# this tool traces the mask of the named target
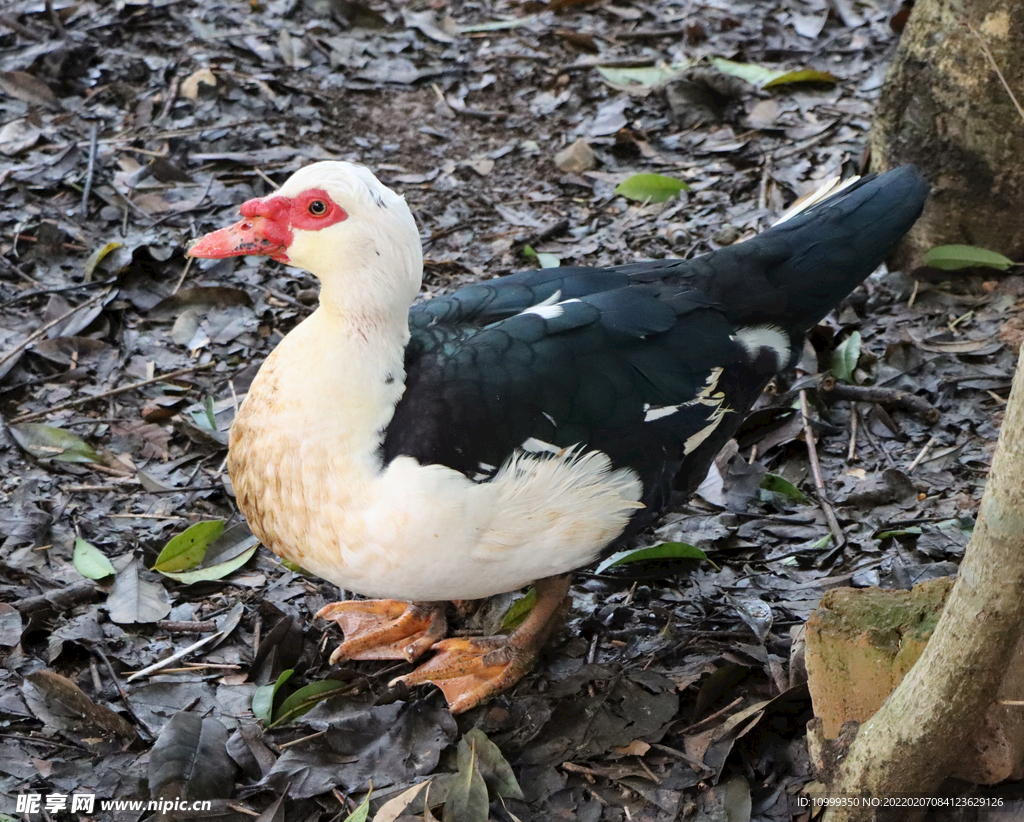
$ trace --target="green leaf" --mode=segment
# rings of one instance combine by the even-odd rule
[[[771,473],[766,473],[761,481],[760,488],[770,492],[784,495],[799,502],[806,502],[807,498],[798,488],[789,481],[778,475]]]
[[[322,701],[331,697],[351,690],[351,685],[334,680],[321,680],[310,684],[298,690],[286,698],[275,714],[273,720],[268,729],[292,720],[306,713]]]
[[[294,674],[294,669],[288,669],[283,671],[274,683],[258,687],[254,692],[252,700],[252,711],[255,716],[265,722],[269,722],[273,713],[274,704],[278,691]]]
[[[370,807],[370,798],[372,794],[372,787],[361,804],[350,814],[346,818],[343,822],[366,822]]]
[[[90,282],[95,269],[104,258],[110,253],[117,249],[122,247],[122,243],[116,242],[110,242],[98,248],[92,253],[83,266],[84,278],[86,282]]]
[[[458,774],[448,793],[443,812],[443,822],[487,822],[489,814],[489,805],[487,787],[482,775],[476,765],[476,752],[474,743],[466,743],[463,739],[459,745],[457,757],[458,761]]]
[[[156,560],[153,569],[163,573],[184,571],[198,566],[205,556],[209,544],[224,532],[224,520],[214,520],[196,523],[166,543]]]
[[[911,526],[904,529],[890,530],[882,531],[876,534],[875,538],[879,540],[884,540],[890,538],[896,538],[904,536],[918,536],[922,534],[922,529],[918,526]]]
[[[502,619],[501,625],[501,629],[509,631],[513,630],[521,624],[525,619],[534,606],[537,600],[537,593],[536,589],[531,587],[524,596],[514,601],[510,606]]]
[[[966,245],[944,245],[931,248],[925,256],[925,265],[934,268],[951,271],[966,268],[989,268],[1004,271],[1014,264],[1012,260],[1000,254],[983,248]]]
[[[536,258],[541,268],[556,268],[560,266],[561,262],[560,258],[553,254],[535,251],[531,246],[528,245],[523,248],[523,256]]]
[[[204,403],[204,407],[206,416],[206,420],[210,429],[214,431],[218,430],[218,426],[216,417],[214,401],[212,396],[206,396]]]
[[[291,572],[309,576],[309,572],[307,571],[299,565],[286,559],[281,558],[281,565]]]
[[[491,794],[499,797],[523,800],[524,795],[511,767],[496,744],[490,740],[482,730],[475,728],[465,734],[459,745],[461,751],[462,744],[472,745],[475,751],[477,765]]]
[[[789,71],[780,69],[773,69],[752,64],[740,63],[720,58],[712,58],[711,62],[720,72],[736,77],[761,88],[765,88],[788,84],[812,82],[835,84],[838,80],[835,76],[827,72],[811,69],[805,69]]]
[[[76,463],[96,463],[100,461],[100,455],[82,439],[63,429],[43,424],[33,423],[24,423],[8,427],[17,444],[37,459]]]
[[[76,569],[84,576],[90,579],[98,580],[115,573],[115,569],[108,558],[97,548],[80,537],[76,537],[73,558],[73,563]]]
[[[812,69],[802,69],[786,72],[765,84],[762,88],[770,88],[788,84],[811,83],[821,83],[835,85],[838,81],[836,77],[829,72]]]
[[[680,75],[691,63],[685,62],[666,66],[632,67],[623,68],[607,66],[598,66],[597,70],[606,81],[613,86],[627,90],[646,90],[667,82]]]
[[[185,584],[190,584],[224,578],[247,563],[259,546],[258,541],[245,524],[238,524],[208,546],[200,566],[183,572],[160,571],[163,575]],[[240,531],[245,534],[231,533]]]
[[[831,371],[834,377],[841,382],[852,383],[855,370],[860,357],[861,347],[861,334],[855,331],[834,350],[831,360]]]
[[[667,201],[678,195],[680,191],[689,190],[689,186],[681,180],[663,175],[648,173],[642,173],[631,176],[617,185],[614,192],[634,201],[659,203]]]
[[[230,560],[213,565],[182,572],[175,572],[159,571],[165,576],[183,584],[190,584],[221,579],[231,574],[246,564],[252,557],[259,547],[257,543]]]
[[[623,551],[613,554],[598,565],[595,573],[601,573],[610,568],[622,565],[650,560],[667,559],[694,559],[710,561],[704,552],[694,546],[684,543],[670,542],[650,547]]]

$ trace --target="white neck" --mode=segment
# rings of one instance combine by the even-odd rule
[[[267,372],[283,392],[290,416],[297,416],[296,422],[318,432],[327,447],[347,452],[353,459],[363,455],[376,464],[383,433],[404,390],[404,350],[409,338],[407,310],[398,317],[370,316],[337,310],[328,300],[283,341],[261,369],[260,378]]]

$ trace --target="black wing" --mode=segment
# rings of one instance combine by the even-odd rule
[[[691,492],[773,374],[787,365],[787,351],[797,351],[802,334],[875,269],[918,216],[928,188],[911,167],[866,179],[801,215],[746,242],[690,261],[666,260],[602,269],[566,268],[527,272],[475,285],[415,307],[410,314],[412,337],[406,352],[407,387],[384,437],[384,459],[410,454],[422,463],[441,463],[477,479],[487,479],[518,447],[532,450],[583,445],[606,452],[616,466],[631,466],[643,479],[645,509],[637,523],[648,521],[661,512],[674,490]],[[784,340],[788,345],[753,346],[743,341],[744,329],[770,326],[769,340]]]

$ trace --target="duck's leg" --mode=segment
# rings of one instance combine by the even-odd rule
[[[539,650],[557,623],[557,616],[567,596],[570,583],[569,575],[545,578],[535,583],[538,596],[535,605],[522,624],[507,636],[451,638],[436,643],[433,648],[437,653],[414,671],[393,681],[413,685],[432,683],[441,688],[453,713],[463,712],[510,688],[531,669]]]
[[[447,624],[444,602],[408,603],[392,600],[356,600],[332,603],[321,609],[315,617],[336,621],[346,638],[334,651],[330,658],[331,665],[344,658],[361,660],[376,659],[404,659],[413,662],[447,634]]]

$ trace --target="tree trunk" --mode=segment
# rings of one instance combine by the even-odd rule
[[[934,187],[923,215],[901,244],[892,262],[903,269],[921,263],[924,253],[934,245],[961,243],[985,247],[1019,261],[1024,255],[1024,222],[1018,218],[1024,205],[1024,118],[998,75],[996,65],[1020,103],[1024,103],[1024,0],[917,0],[902,37],[881,95],[871,138],[873,169],[882,170],[909,162],[919,165]]]
[[[1023,346],[993,461],[973,534],[955,585],[924,654],[874,717],[861,726],[829,791],[834,795],[882,797],[929,794],[939,785],[974,733],[1002,680],[1024,625],[1024,394],[1024,350]],[[877,809],[860,808],[830,809],[825,822],[844,822],[876,819]],[[1010,705],[1006,710],[1024,710]]]

